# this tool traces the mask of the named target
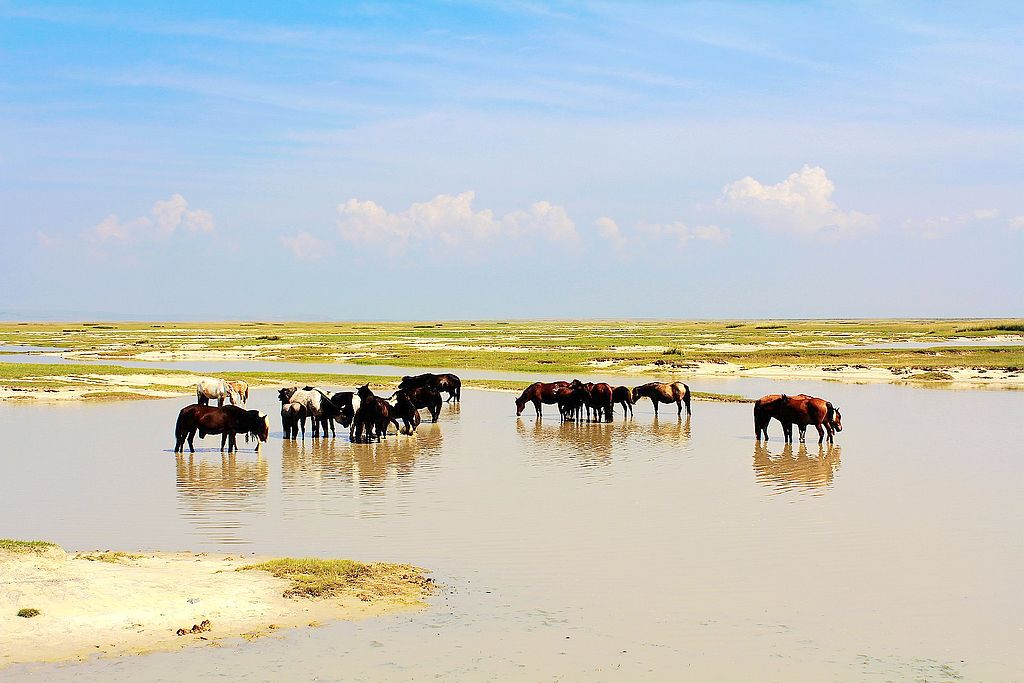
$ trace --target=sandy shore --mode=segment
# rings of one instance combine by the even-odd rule
[[[77,660],[99,655],[137,654],[201,645],[214,645],[225,639],[259,637],[281,628],[312,626],[331,620],[355,620],[423,606],[430,585],[417,568],[401,565],[372,565],[382,572],[372,590],[360,585],[323,599],[283,597],[292,582],[259,570],[238,571],[261,558],[183,553],[130,554],[66,553],[56,546],[36,552],[0,552],[0,668],[16,663]],[[211,624],[209,630],[177,636],[178,629],[189,630],[206,620]],[[16,616],[20,609],[37,609],[40,615],[30,618]]]

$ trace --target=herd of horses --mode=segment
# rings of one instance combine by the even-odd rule
[[[386,437],[391,425],[400,434],[413,435],[421,421],[420,410],[426,409],[433,423],[437,422],[443,402],[461,402],[461,381],[454,373],[424,374],[404,377],[388,399],[375,395],[367,383],[354,391],[329,393],[312,386],[282,388],[278,392],[285,439],[305,438],[307,419],[314,438],[336,436],[336,423],[349,430],[349,439],[354,442],[378,441]],[[515,401],[517,417],[532,403],[538,418],[542,417],[542,405],[556,405],[562,421],[613,421],[615,404],[620,404],[624,415],[633,416],[633,406],[643,399],[650,399],[657,417],[660,404],[676,404],[678,416],[691,415],[691,391],[684,382],[650,382],[633,388],[599,383],[576,381],[536,382],[528,386]],[[237,450],[236,435],[240,433],[256,439],[256,449],[269,438],[269,417],[262,412],[244,409],[248,396],[248,387],[244,382],[205,378],[197,384],[197,403],[183,408],[179,413],[175,428],[175,452],[182,452],[186,441],[192,453],[194,435],[221,434],[221,450]],[[798,426],[800,442],[804,442],[807,427],[813,425],[818,432],[820,444],[825,438],[832,444],[835,432],[842,431],[842,418],[839,410],[826,400],[806,395],[769,394],[757,400],[753,408],[755,438],[768,440],[768,425],[773,418],[781,423],[786,443],[793,441],[793,425]],[[210,400],[217,400],[217,406],[210,406]]]
[[[386,437],[389,426],[393,425],[400,434],[413,435],[422,420],[418,410],[426,409],[433,423],[437,422],[444,402],[461,402],[461,379],[452,373],[425,374],[403,377],[396,390],[386,399],[374,394],[367,383],[355,391],[330,393],[311,386],[282,388],[278,391],[284,439],[297,439],[300,432],[305,439],[307,419],[311,424],[312,437],[336,436],[336,423],[348,429],[352,442],[378,441]],[[263,412],[244,410],[249,388],[242,382],[206,378],[197,384],[197,403],[183,408],[179,413],[175,428],[175,452],[182,452],[187,441],[190,451],[194,452],[193,440],[195,435],[220,434],[222,439],[221,451],[227,444],[228,452],[237,449],[235,438],[239,432],[256,438],[256,449],[269,438],[269,419]],[[217,407],[208,405],[211,400],[217,400]]]

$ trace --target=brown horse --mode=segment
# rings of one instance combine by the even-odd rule
[[[827,434],[828,443],[834,443],[833,434],[842,430],[842,418],[839,410],[826,400],[804,394],[793,396],[781,395],[765,395],[754,404],[755,437],[759,439],[762,432],[768,440],[767,427],[772,417],[779,420],[783,427],[785,442],[792,442],[792,425],[797,424],[800,434],[800,443],[805,441],[806,429],[808,425],[814,425],[819,435],[819,445],[823,442]]]
[[[594,383],[590,390],[590,398],[589,407],[595,411],[594,419],[600,421],[603,415],[603,420],[610,423],[613,419],[613,408],[614,408],[612,387],[606,383]]]
[[[629,387],[623,386],[617,386],[612,391],[612,399],[613,403],[621,403],[624,416],[627,412],[631,417],[633,413],[633,402],[632,393]]]
[[[404,433],[411,436],[414,433],[421,422],[421,418],[416,405],[410,398],[409,392],[399,390],[393,395],[394,403],[392,404],[391,417],[397,428],[399,419],[403,422],[403,427],[399,429],[400,433]],[[440,398],[438,394],[438,402]]]
[[[228,445],[228,452],[237,450],[236,433],[251,434],[257,438],[256,450],[259,450],[260,442],[266,442],[269,436],[269,419],[267,415],[256,410],[247,410],[231,405],[222,407],[195,404],[182,408],[177,419],[175,429],[175,452],[183,452],[184,442],[188,441],[190,452],[194,452],[193,441],[197,431],[201,439],[208,434],[222,434],[221,452]]]
[[[542,417],[542,404],[553,404],[557,403],[557,390],[562,389],[569,388],[569,382],[561,381],[549,383],[536,382],[527,387],[522,393],[520,397],[515,400],[517,410],[515,415],[520,416],[528,402],[532,402],[535,408],[537,417]]]
[[[684,404],[688,415],[692,414],[690,404],[691,396],[689,387],[681,382],[664,383],[660,382],[652,382],[633,388],[631,395],[634,404],[644,397],[650,398],[657,417],[659,403],[675,403],[677,407],[677,414],[681,416]]]
[[[354,415],[350,431],[350,441],[359,442],[365,438],[366,442],[376,439],[378,441],[385,438],[389,424],[393,422],[391,413],[392,407],[387,401],[374,395],[366,384],[357,390],[356,394],[360,400],[360,404]]]

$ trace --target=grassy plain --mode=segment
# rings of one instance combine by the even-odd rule
[[[522,321],[293,323],[281,322],[171,323],[0,323],[0,344],[60,348],[66,357],[110,362],[95,366],[0,364],[0,384],[23,390],[73,390],[90,399],[117,396],[144,372],[147,381],[135,383],[151,395],[184,394],[186,373],[155,368],[142,370],[117,366],[118,361],[214,361],[253,360],[464,369],[571,375],[593,372],[678,376],[755,374],[781,377],[794,370],[818,372],[820,377],[858,380],[1015,382],[1024,375],[1024,321],[1012,319],[974,320],[918,320],[658,321]],[[313,374],[246,372],[231,375],[257,385],[282,382],[350,386],[367,382],[381,387],[394,386],[397,375]],[[495,378],[465,381],[465,386],[517,390],[526,383]]]

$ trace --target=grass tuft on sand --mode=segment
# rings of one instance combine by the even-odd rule
[[[80,559],[90,561],[96,561],[117,564],[124,563],[144,557],[143,555],[129,553],[118,551],[103,551],[101,552],[79,553],[74,556],[74,559]]]
[[[40,553],[59,548],[56,544],[45,541],[26,541],[11,539],[0,539],[0,551],[15,553]]]
[[[17,614],[18,617],[27,618],[32,618],[40,615],[41,614],[40,610],[33,608],[23,608],[18,611]]]
[[[953,381],[954,377],[948,373],[937,371],[931,371],[929,372],[922,372],[911,375],[906,379],[913,381]]]
[[[434,582],[423,575],[423,570],[415,566],[384,563],[367,564],[344,559],[292,558],[280,558],[244,566],[240,570],[261,570],[290,581],[292,585],[284,592],[284,597],[301,597],[320,598],[351,594],[367,601],[377,597],[395,596],[409,593],[411,588],[415,588],[417,593],[430,593]]]

